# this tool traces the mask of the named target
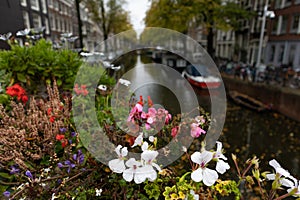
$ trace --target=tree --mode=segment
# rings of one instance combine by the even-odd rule
[[[96,23],[102,32],[103,34],[104,40],[107,40],[110,34],[115,34],[119,33],[123,31],[129,30],[133,28],[132,24],[130,23],[129,14],[129,13],[122,8],[122,4],[126,3],[125,2],[124,0],[110,0],[106,1],[102,0],[84,0],[84,2],[89,11],[90,11],[92,20]]]
[[[150,9],[147,11],[145,20],[146,26],[152,26],[168,28],[181,32],[186,34],[191,27],[202,26],[206,30],[205,33],[207,37],[207,51],[213,58],[214,54],[213,42],[215,29],[228,30],[235,30],[239,28],[239,20],[242,19],[248,18],[252,16],[250,12],[244,9],[238,4],[229,0],[225,3],[221,0],[152,0]]]

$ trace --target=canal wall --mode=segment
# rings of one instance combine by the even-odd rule
[[[259,100],[268,105],[272,106],[272,109],[282,114],[295,120],[300,122],[300,89],[295,89],[284,87],[268,85],[260,83],[254,83],[237,79],[224,75],[222,75],[223,80],[227,91],[232,91],[234,90],[255,98]]]

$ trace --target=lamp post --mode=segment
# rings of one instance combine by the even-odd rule
[[[256,67],[258,67],[261,63],[262,46],[263,45],[264,35],[266,20],[267,17],[273,18],[275,17],[275,13],[272,11],[268,11],[268,3],[269,1],[267,0],[266,1],[263,12],[262,19],[261,29],[259,43],[258,53],[257,58]]]

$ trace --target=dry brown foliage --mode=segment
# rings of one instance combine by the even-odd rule
[[[47,100],[31,98],[27,107],[21,103],[17,103],[12,100],[11,103],[11,109],[5,109],[3,105],[0,105],[0,163],[5,166],[10,162],[13,164],[18,164],[21,168],[26,169],[29,167],[25,164],[33,163],[41,159],[43,156],[48,155],[53,156],[56,139],[55,138],[59,132],[59,128],[64,127],[66,123],[70,118],[70,100],[66,99],[62,102],[59,93],[55,80],[53,86],[47,86],[48,98]],[[51,116],[54,120],[53,122],[49,121]]]

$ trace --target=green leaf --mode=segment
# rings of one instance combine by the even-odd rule
[[[11,175],[7,174],[9,173],[0,172],[0,176],[4,178],[9,179],[11,178]]]
[[[26,81],[26,76],[25,75],[21,73],[17,73],[17,79],[20,81],[25,83]]]

